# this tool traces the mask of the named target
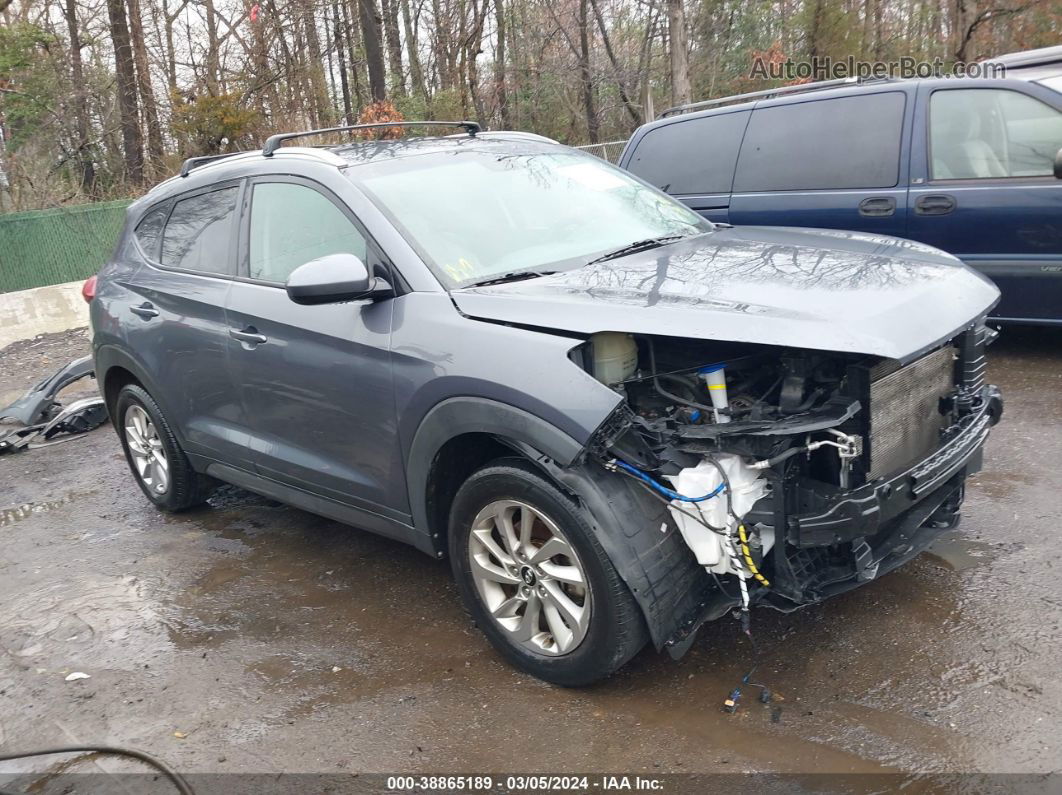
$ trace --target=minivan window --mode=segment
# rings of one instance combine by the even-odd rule
[[[251,278],[282,284],[296,268],[314,259],[331,254],[350,253],[366,260],[366,242],[363,235],[335,204],[315,189],[295,183],[256,183],[253,188],[250,223],[248,274]]]
[[[1054,158],[1062,145],[1062,113],[1039,100],[1016,91],[1003,89],[935,90],[930,101],[931,179],[979,179],[1052,176]]]
[[[876,188],[894,187],[898,183],[901,140],[906,96],[901,92],[885,92],[865,95],[818,100],[756,109],[752,114],[741,150],[734,182],[734,192]]]
[[[225,274],[230,272],[230,242],[238,187],[228,187],[177,201],[166,224],[162,242],[161,264],[168,267],[208,273]]]
[[[732,186],[736,162],[750,111],[739,111],[669,123],[648,131],[638,143],[627,166],[628,170],[664,191],[674,195],[730,193]]]
[[[159,242],[161,238],[163,226],[167,216],[168,205],[151,210],[142,218],[135,230],[135,237],[144,254],[151,260],[157,260],[159,255]]]

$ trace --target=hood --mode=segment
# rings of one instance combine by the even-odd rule
[[[460,312],[474,318],[584,334],[608,331],[751,343],[874,355],[906,361],[941,343],[994,306],[1000,293],[990,281],[941,250],[899,238],[851,232],[789,228],[722,228],[657,249],[551,275],[510,283],[457,290],[450,293]]]

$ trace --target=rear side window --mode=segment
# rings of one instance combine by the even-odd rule
[[[833,189],[884,188],[895,186],[899,180],[899,158],[906,96],[901,91],[821,100],[754,110],[745,136],[734,182],[734,192]]]
[[[672,123],[651,130],[640,140],[627,167],[631,172],[664,191],[674,195],[729,193],[732,187],[735,165],[750,111],[741,111]]]
[[[351,253],[366,261],[366,240],[358,229],[334,203],[315,189],[295,183],[259,183],[254,185],[250,221],[248,272],[249,278],[281,283],[298,267],[314,259],[336,253]]]
[[[233,231],[233,220],[238,188],[234,186],[197,195],[177,201],[173,208],[163,234],[160,263],[164,266],[187,270],[219,274],[230,274],[230,244]]]
[[[143,217],[135,229],[135,235],[137,242],[145,255],[152,261],[157,261],[159,256],[159,243],[161,239],[163,227],[169,205],[165,207],[160,207],[152,210]]]
[[[1002,89],[935,90],[930,101],[931,179],[979,179],[1052,176],[1055,156],[1062,145],[1062,113],[1034,98],[1015,91]]]

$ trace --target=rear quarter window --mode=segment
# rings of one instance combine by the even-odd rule
[[[752,114],[741,150],[734,182],[734,192],[794,190],[882,188],[894,187],[898,184],[901,139],[906,99],[904,92],[886,92],[866,95],[827,99],[756,109]]]
[[[670,123],[648,131],[637,144],[627,169],[651,184],[672,195],[730,193],[733,182],[735,165],[750,111],[740,111]]]
[[[144,255],[151,261],[158,261],[159,255],[159,246],[168,209],[168,203],[164,206],[155,208],[146,213],[137,225],[134,234],[137,242]]]

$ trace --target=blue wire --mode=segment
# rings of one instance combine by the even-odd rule
[[[660,493],[674,500],[693,503],[705,501],[719,495],[725,489],[725,484],[720,484],[715,490],[701,497],[690,497],[682,495],[662,485],[646,473],[639,469],[619,459],[614,459],[615,465],[638,478]]]

